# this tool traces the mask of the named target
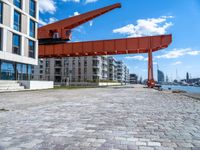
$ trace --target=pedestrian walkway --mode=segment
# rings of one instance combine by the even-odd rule
[[[0,96],[0,150],[23,149],[33,149],[74,150],[164,150],[200,150],[200,102],[179,94],[172,94],[151,89],[146,89],[139,86],[134,88],[129,86],[128,88],[124,88],[120,87],[116,88],[96,88],[68,90],[55,90],[33,91],[10,93],[1,93]]]

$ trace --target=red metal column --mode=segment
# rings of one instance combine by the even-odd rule
[[[155,83],[153,75],[153,59],[152,55],[152,51],[151,47],[148,51],[148,80],[147,84],[149,88],[153,88],[155,85]]]

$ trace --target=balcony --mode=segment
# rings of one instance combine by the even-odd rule
[[[61,68],[63,66],[60,64],[55,64],[54,67],[57,68]]]
[[[98,71],[93,71],[93,75],[100,76],[100,72]]]
[[[56,60],[54,66],[57,67],[62,67],[62,61],[60,60]]]
[[[100,61],[102,59],[98,56],[93,56],[92,60],[93,58],[93,61]]]
[[[55,72],[55,75],[60,75],[58,76],[62,75],[62,72]]]

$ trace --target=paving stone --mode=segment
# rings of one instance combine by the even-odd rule
[[[148,146],[152,146],[155,147],[161,146],[161,143],[157,142],[148,142]]]
[[[139,150],[154,150],[154,148],[150,147],[143,146],[139,146]]]
[[[195,101],[192,99],[178,94],[174,94],[142,88],[139,85],[134,88],[130,87],[126,88],[103,88],[68,90],[56,90],[34,91],[15,93],[0,93],[0,108],[4,108],[13,111],[8,111],[0,114],[0,132],[0,150],[35,149],[33,150],[48,149],[85,150],[107,150],[111,149],[128,150],[138,150],[142,149],[151,150],[200,150],[200,101]]]
[[[137,143],[136,141],[136,145],[141,146],[146,146],[147,145],[146,142],[142,142],[138,141]]]
[[[174,150],[174,148],[170,147],[156,147],[155,150]]]
[[[190,143],[178,143],[176,144],[180,147],[190,147],[190,148],[194,146]]]

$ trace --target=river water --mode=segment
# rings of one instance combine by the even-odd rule
[[[162,88],[168,90],[168,88],[171,88],[173,90],[181,90],[185,91],[189,93],[199,93],[200,95],[200,87],[188,86],[182,86],[168,85],[162,85]]]

